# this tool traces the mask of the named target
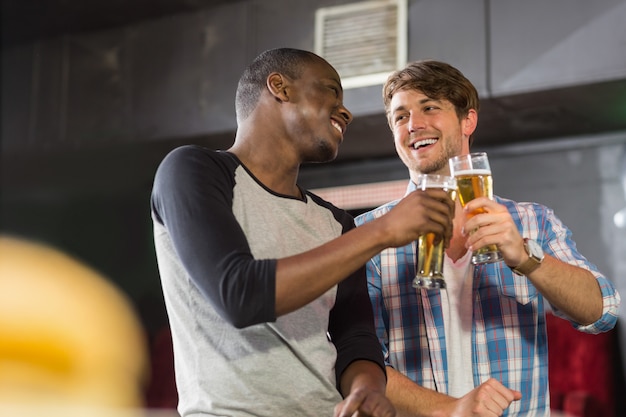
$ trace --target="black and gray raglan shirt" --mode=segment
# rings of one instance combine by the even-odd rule
[[[179,393],[179,411],[182,416],[332,416],[334,406],[342,400],[336,385],[339,376],[353,360],[362,359],[374,361],[384,369],[380,347],[374,331],[371,305],[368,298],[364,268],[360,269],[313,302],[291,313],[277,318],[274,311],[276,259],[307,251],[337,237],[354,227],[352,216],[309,192],[301,199],[276,194],[262,185],[233,154],[190,145],[175,149],[166,156],[157,170],[151,200],[155,245],[161,279],[174,345],[176,380]]]

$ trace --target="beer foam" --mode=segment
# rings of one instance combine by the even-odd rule
[[[455,171],[454,174],[455,177],[463,176],[478,175],[491,175],[491,171],[488,169],[483,169],[485,168],[481,169],[474,169]]]

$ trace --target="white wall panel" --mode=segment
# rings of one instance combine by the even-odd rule
[[[591,2],[584,0],[555,0],[547,2],[542,0],[500,0],[491,2],[491,67],[493,84],[491,88],[495,96],[618,79],[626,78],[626,0],[599,0]]]

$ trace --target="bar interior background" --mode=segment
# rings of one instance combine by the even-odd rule
[[[174,0],[155,2],[147,0],[2,0],[2,65],[0,230],[44,241],[81,258],[113,279],[134,301],[150,336],[166,323],[152,240],[149,200],[152,177],[161,158],[173,147],[190,142],[221,150],[231,145],[235,129],[234,96],[237,80],[245,65],[263,49],[284,46],[313,50],[320,35],[316,19],[319,9],[354,5],[354,1],[237,0]],[[406,61],[432,57],[458,66],[477,87],[482,101],[474,149],[490,152],[496,193],[513,199],[537,201],[552,207],[573,232],[580,251],[611,278],[626,297],[626,230],[616,214],[626,209],[626,0],[489,1],[398,0],[389,7],[404,6],[404,15],[384,23],[399,26],[387,39]],[[346,87],[345,102],[355,116],[335,163],[303,167],[300,182],[357,213],[402,194],[408,174],[397,158],[383,112],[380,95],[381,82]],[[619,326],[619,352],[626,358],[626,309],[622,308]],[[363,33],[376,32],[378,22],[365,20],[358,29]],[[356,48],[347,47],[345,53],[355,54]],[[331,29],[346,19],[337,19]]]

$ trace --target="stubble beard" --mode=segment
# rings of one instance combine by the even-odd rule
[[[408,168],[418,174],[434,174],[432,173],[446,174],[449,170],[449,158],[459,155],[462,150],[460,146],[454,146],[447,142],[442,151],[436,159],[432,160],[413,160],[407,156],[408,160],[407,161],[403,161]]]
[[[448,161],[447,157],[444,155],[435,160],[430,163],[422,165],[419,170],[420,173],[425,174],[439,173],[447,167]]]
[[[328,141],[322,138],[318,138],[315,142],[316,144],[312,150],[312,151],[305,160],[305,162],[310,163],[324,163],[333,161],[337,156],[338,152],[338,148],[330,145]]]

